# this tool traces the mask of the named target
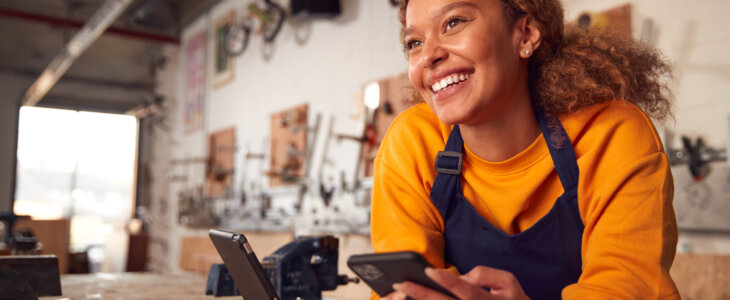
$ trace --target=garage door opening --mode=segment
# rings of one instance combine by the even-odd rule
[[[137,137],[137,121],[133,116],[33,107],[24,107],[20,110],[17,161],[17,174],[14,211],[16,215],[28,215],[35,219],[70,219],[70,250],[74,252],[88,251],[90,271],[113,272],[124,272],[128,245],[128,239],[125,227],[133,215]]]

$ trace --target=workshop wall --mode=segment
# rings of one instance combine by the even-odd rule
[[[158,128],[145,144],[154,154],[149,162],[149,171],[152,177],[149,217],[162,221],[164,226],[151,225],[152,242],[150,258],[155,270],[180,271],[180,238],[206,235],[205,229],[191,229],[180,225],[177,217],[179,192],[189,186],[203,184],[205,176],[205,165],[193,165],[182,168],[171,165],[169,160],[198,158],[207,156],[207,135],[232,126],[236,128],[236,144],[256,152],[267,151],[271,113],[305,103],[309,103],[310,121],[315,113],[321,113],[324,120],[335,116],[335,129],[340,133],[356,135],[362,132],[362,121],[356,96],[367,82],[404,72],[407,67],[398,39],[399,27],[395,9],[386,1],[342,0],[342,16],[329,20],[319,20],[296,24],[288,20],[273,44],[266,46],[259,35],[252,36],[247,49],[242,55],[233,59],[235,69],[232,81],[217,88],[212,87],[214,25],[217,19],[233,10],[240,16],[245,10],[239,1],[224,1],[183,31],[182,46],[202,30],[207,33],[207,74],[202,126],[199,130],[185,131],[182,119],[185,90],[185,55],[183,47],[164,49],[168,62],[157,75],[159,93],[166,97],[167,129]],[[730,72],[730,33],[719,29],[730,25],[724,14],[730,7],[730,3],[705,0],[690,2],[675,0],[632,1],[633,36],[639,37],[644,29],[646,19],[652,19],[653,25],[648,41],[659,48],[677,66],[676,79],[673,87],[676,97],[676,121],[670,121],[662,130],[670,129],[678,135],[702,136],[708,145],[715,148],[729,147],[730,86],[727,82]],[[679,251],[684,252],[730,254],[730,234],[715,230],[680,230]],[[344,142],[330,144],[325,172],[330,178],[340,173],[351,174],[355,167],[357,144]],[[581,0],[564,0],[567,20],[573,20],[583,11],[600,11],[627,4],[620,0],[597,1]],[[250,164],[245,170],[239,171],[240,161],[236,156],[234,185],[238,184],[244,172],[249,177],[263,176],[257,163]],[[727,172],[728,162],[712,164],[716,173]],[[689,182],[676,182],[675,189],[677,194],[683,193]],[[673,167],[675,175],[688,171],[686,164]],[[682,147],[676,137],[667,145],[677,148]],[[183,181],[165,180],[182,174],[187,178]],[[314,156],[313,166],[319,166],[323,157]],[[315,151],[319,154],[322,150],[321,140]]]
[[[207,153],[207,138],[210,133],[230,127],[236,127],[236,142],[239,152],[244,146],[254,152],[267,151],[272,113],[305,103],[309,104],[309,119],[312,126],[316,114],[321,114],[323,126],[330,117],[334,117],[335,132],[343,134],[356,135],[362,134],[363,126],[359,108],[363,86],[368,82],[406,71],[407,66],[398,37],[400,26],[397,20],[396,9],[387,1],[370,1],[342,0],[342,15],[332,19],[311,20],[297,23],[287,20],[273,44],[265,46],[260,35],[252,35],[245,53],[233,59],[235,66],[233,79],[227,84],[214,88],[212,82],[214,39],[213,27],[217,19],[233,10],[240,17],[245,10],[241,1],[224,1],[184,30],[180,48],[168,48],[163,51],[168,60],[164,67],[157,71],[157,92],[165,97],[166,120],[158,125],[147,124],[153,134],[143,142],[149,157],[144,168],[150,176],[150,198],[147,209],[147,218],[163,225],[150,224],[151,243],[150,254],[151,269],[173,271],[180,270],[180,240],[184,237],[207,235],[207,230],[190,228],[180,225],[177,214],[179,192],[189,187],[203,184],[205,176],[205,164],[177,165],[169,161],[205,157]],[[202,129],[189,131],[183,125],[183,104],[185,97],[185,52],[184,44],[203,30],[208,34],[207,74]],[[339,180],[340,171],[347,174],[347,180],[352,182],[359,145],[353,142],[332,142],[329,147],[327,169],[323,171],[330,180]],[[240,171],[240,154],[236,155],[234,186],[238,186],[245,171],[247,178],[263,177],[262,171],[268,170],[268,163],[251,162],[246,170]],[[360,235],[348,239],[364,240],[355,245],[369,244],[369,236]],[[314,153],[322,153],[323,139],[320,135]],[[313,156],[312,166],[319,166],[322,161],[321,154]],[[372,251],[369,246],[358,250],[362,252]],[[313,169],[310,174],[318,174],[318,169]],[[270,253],[260,253],[261,258]]]

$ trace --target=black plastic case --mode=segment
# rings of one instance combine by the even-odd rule
[[[349,258],[347,262],[349,268],[355,273],[375,291],[379,296],[383,297],[393,292],[392,284],[407,281],[413,282],[453,297],[451,293],[446,290],[426,276],[425,272],[425,268],[430,266],[426,260],[418,253],[406,251],[407,252],[398,252],[354,255]]]
[[[243,234],[228,232],[214,229],[210,229],[209,235],[215,247],[220,255],[233,278],[235,283],[244,299],[267,299],[278,300],[279,298],[265,271],[259,261]]]

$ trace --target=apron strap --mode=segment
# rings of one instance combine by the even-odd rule
[[[578,188],[579,170],[575,153],[570,139],[564,129],[562,125],[557,118],[546,116],[541,108],[536,108],[535,111],[536,116],[553,161],[555,167],[565,192]]]
[[[463,159],[463,140],[460,131],[459,126],[455,125],[452,130],[446,144],[444,151],[439,151],[435,161],[435,166],[437,174],[430,192],[430,198],[443,217],[447,217],[448,208],[451,202],[451,196],[461,192],[461,174]]]

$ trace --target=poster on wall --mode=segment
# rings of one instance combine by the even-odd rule
[[[225,14],[216,20],[214,30],[215,39],[214,62],[214,74],[213,87],[218,88],[232,81],[234,77],[234,66],[232,57],[227,54],[224,47],[225,39],[226,35],[234,22],[235,22],[235,11],[228,12],[230,13]]]
[[[204,29],[188,40],[185,46],[186,64],[186,69],[185,73],[186,79],[185,96],[183,112],[183,127],[186,133],[202,128],[202,117],[205,94],[206,46],[206,33]]]

